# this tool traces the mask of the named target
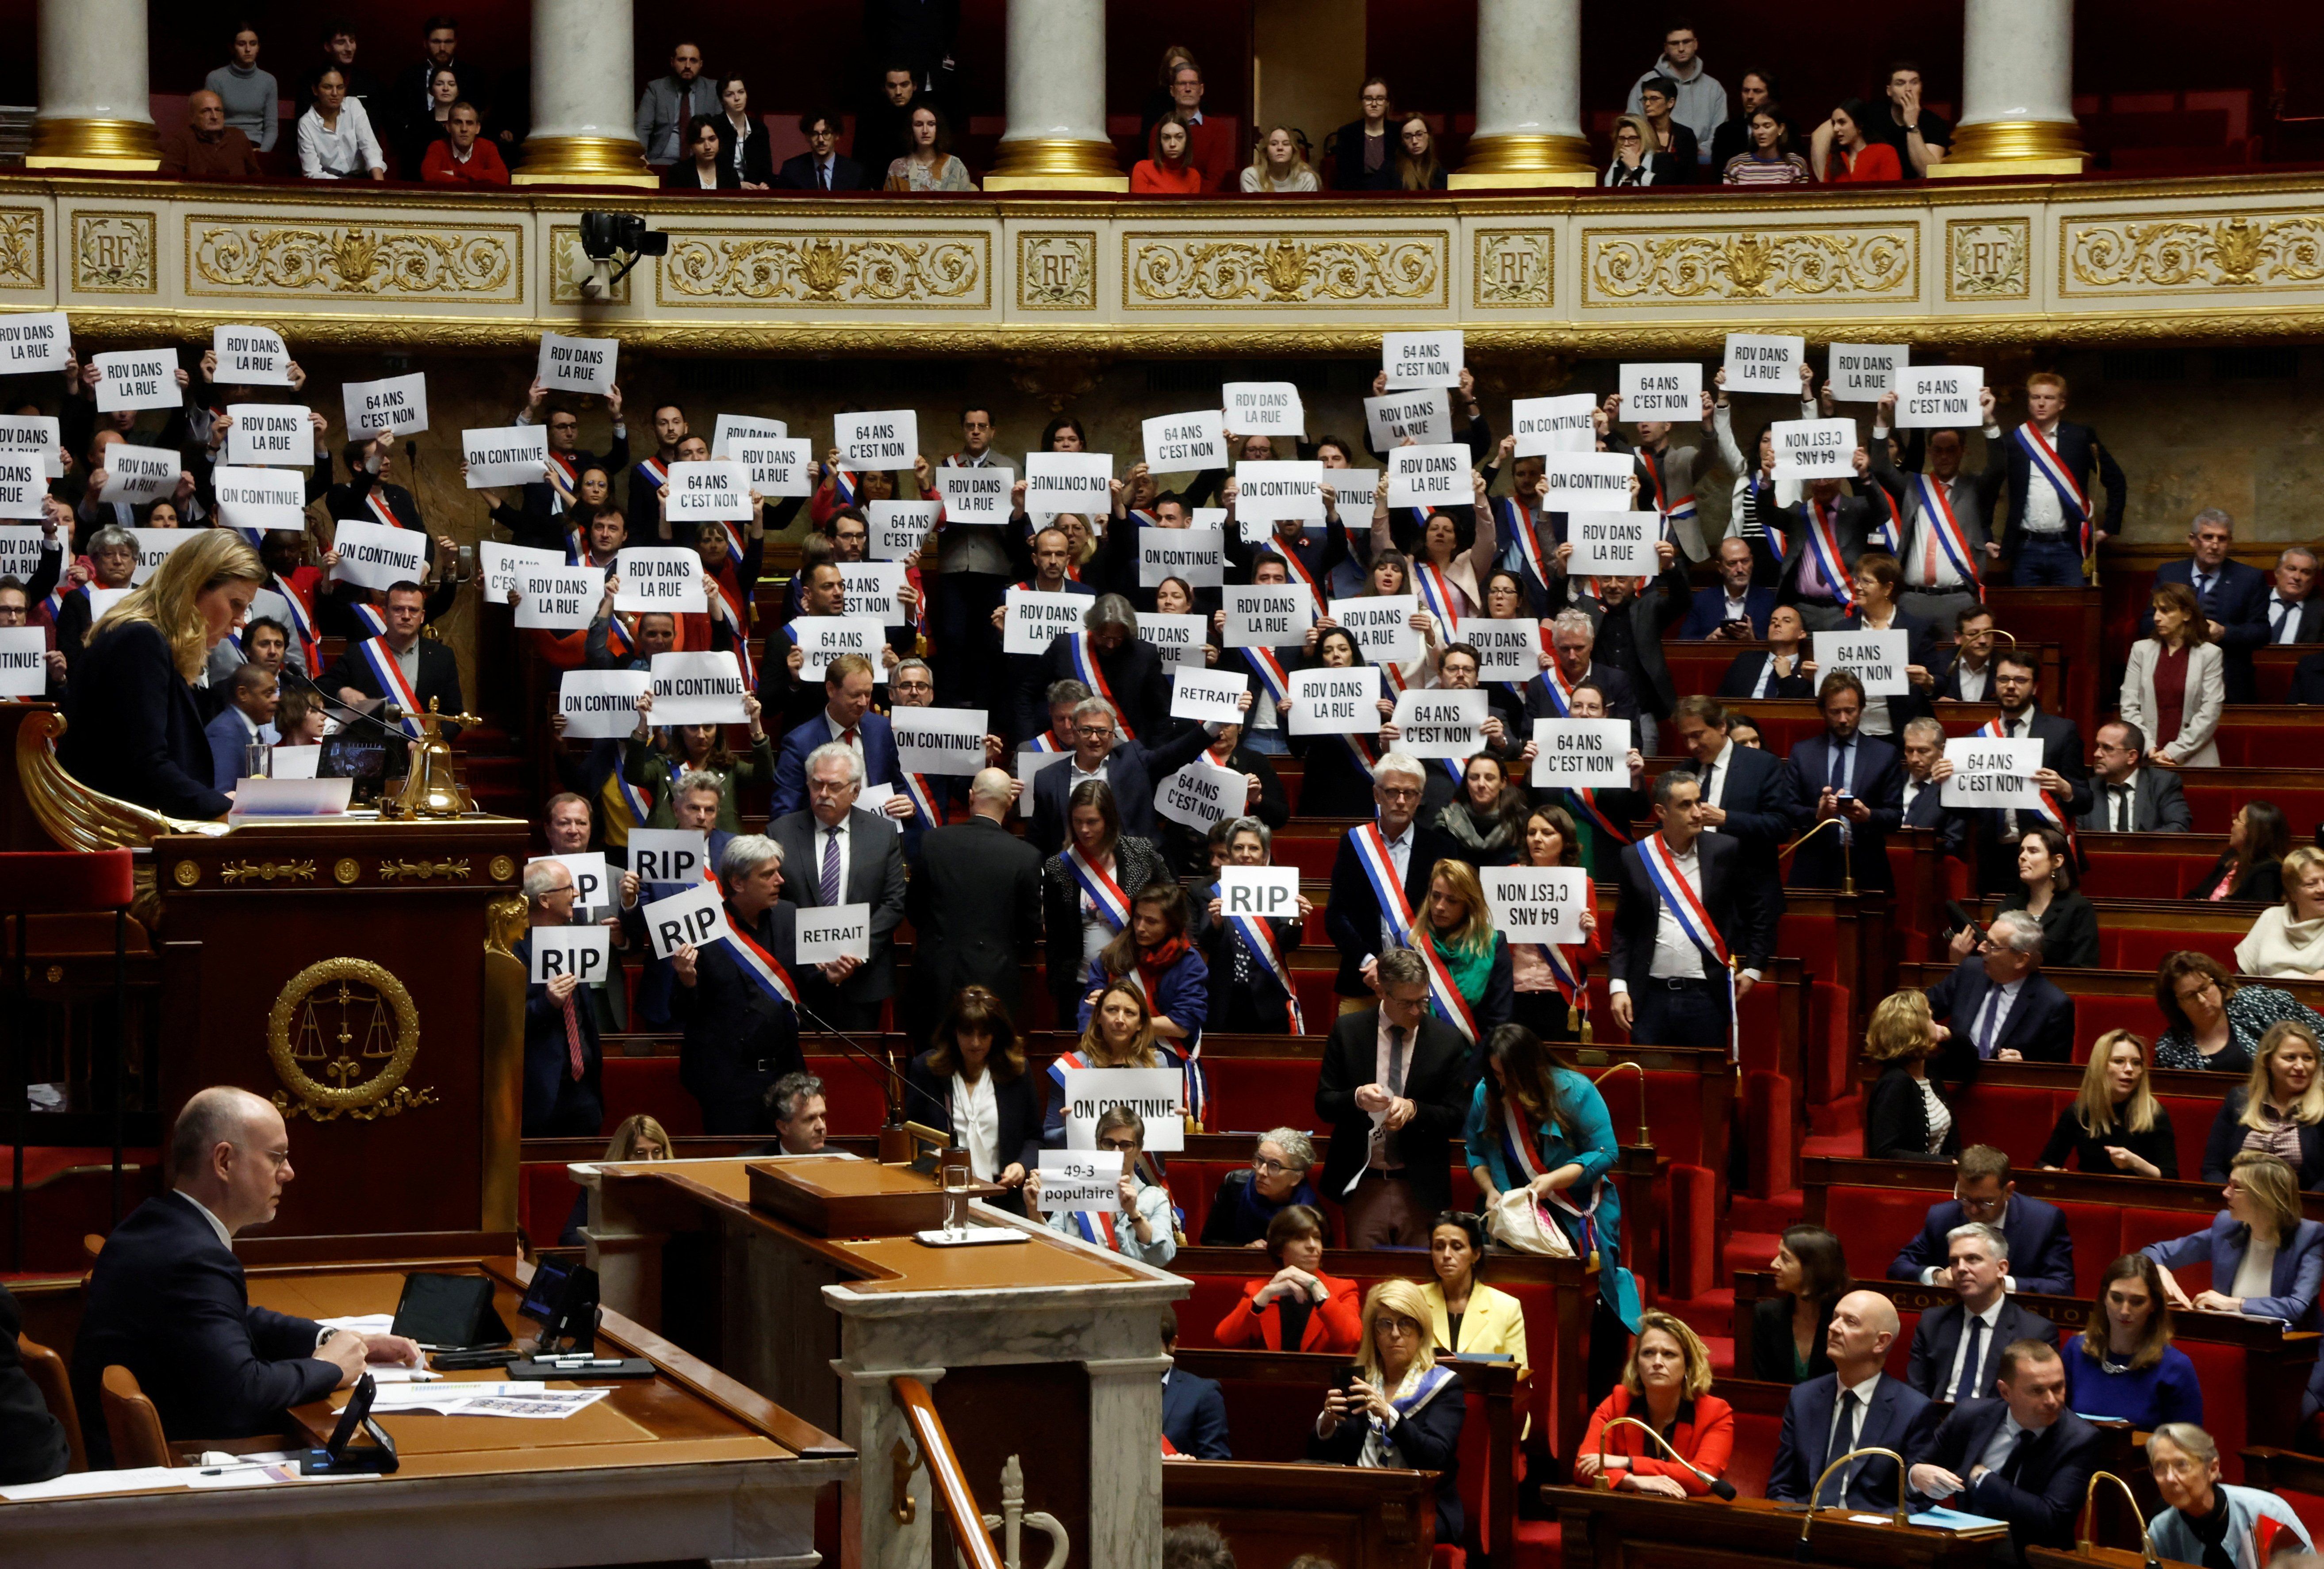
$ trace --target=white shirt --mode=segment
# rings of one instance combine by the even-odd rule
[[[980,1180],[992,1181],[999,1174],[997,1101],[991,1072],[989,1069],[971,1086],[957,1072],[952,1077],[950,1115],[954,1133],[969,1153],[971,1169]]]
[[[2013,1414],[2006,1414],[2004,1421],[1976,1463],[1984,1466],[1988,1473],[1997,1473],[2007,1461],[2016,1447],[2018,1435],[2028,1430],[2018,1422]]]
[[[1702,979],[1705,972],[1702,952],[1689,936],[1667,902],[1658,902],[1656,930],[1649,975],[1654,978]],[[1692,845],[1685,854],[1674,854],[1673,860],[1689,886],[1700,896],[1702,890],[1699,848]]]
[[[1961,702],[1984,702],[1990,683],[1991,667],[1989,663],[1982,668],[1973,668],[1965,663],[1957,663],[1955,669],[1955,682]]]
[[[1947,1373],[1935,1398],[1950,1399],[1958,1389],[1970,1338],[1972,1322],[1983,1324],[1983,1332],[1978,1336],[1980,1363],[1977,1392],[1980,1399],[1990,1393],[1983,1375],[1986,1369],[1996,1366],[1997,1337],[1996,1326],[2001,1310],[2007,1298],[2005,1294],[1997,1297],[1991,1307],[1983,1313],[1964,1314],[1960,1337]]]
[[[2273,1266],[2278,1245],[2274,1241],[2264,1238],[2254,1227],[2246,1252],[2227,1295],[2240,1298],[2251,1297],[2269,1297],[2275,1294],[2273,1284]]]
[[[2139,770],[2135,768],[2119,784],[2107,781],[2102,776],[2093,775],[2092,784],[2101,805],[2105,830],[2110,831],[2135,831]]]
[[[1921,1283],[1927,1285],[1948,1283],[1950,1271],[1949,1264],[1924,1267],[1920,1273]],[[2008,1201],[2005,1199],[2002,1211],[1987,1223],[1996,1230],[2005,1233]],[[2005,1274],[2001,1282],[2005,1292],[2015,1292],[2019,1288],[2016,1277],[2013,1274]]]
[[[2028,533],[2061,536],[2068,526],[2056,487],[2040,472],[2032,472],[2028,476],[2023,526]],[[2055,421],[2046,428],[2034,422],[2044,439],[2054,444],[2056,427]]]
[[[384,160],[362,102],[351,96],[341,105],[336,131],[326,129],[318,109],[309,107],[298,120],[298,146],[302,176],[311,179],[368,179],[371,169],[384,167]]]
[[[1730,739],[1723,744],[1720,752],[1708,766],[1712,771],[1708,787],[1703,790],[1701,800],[1707,804],[1723,807],[1724,792],[1729,778],[1737,745]],[[1773,668],[1772,656],[1763,670],[1763,675]],[[1716,831],[1715,825],[1706,825],[1705,831]]]
[[[2304,601],[2286,601],[2278,594],[2271,594],[2267,607],[2271,628],[2269,641],[2278,644],[2291,644],[2296,642]]]
[[[232,1237],[221,1221],[199,1201],[181,1189],[177,1189],[177,1196],[194,1207],[214,1231],[221,1245],[232,1250]]]
[[[1413,846],[1415,819],[1409,821],[1400,837],[1389,838],[1383,826],[1380,832],[1400,888],[1407,877]],[[1383,908],[1380,923],[1383,948],[1397,946],[1406,934],[1396,927],[1388,912]]]
[[[1069,801],[1074,790],[1085,782],[1094,780],[1111,783],[1106,771],[1106,759],[1101,759],[1094,770],[1084,771],[1079,765],[1076,753],[1068,761],[1069,776],[1065,794]]]
[[[1724,600],[1722,610],[1722,620],[1726,622],[1744,621],[1748,622],[1750,619],[1748,608],[1748,585],[1747,585],[1744,596],[1736,596],[1730,592]]]

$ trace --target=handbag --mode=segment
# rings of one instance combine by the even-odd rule
[[[1528,1187],[1517,1187],[1500,1192],[1485,1209],[1484,1218],[1489,1235],[1513,1252],[1554,1258],[1572,1259],[1577,1256],[1571,1240],[1534,1197]]]

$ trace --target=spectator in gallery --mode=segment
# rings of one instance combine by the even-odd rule
[[[1279,124],[1269,128],[1255,147],[1251,163],[1241,171],[1240,185],[1245,194],[1314,193],[1321,187],[1301,148],[1292,127]]]
[[[1826,183],[1866,183],[1897,180],[1903,179],[1896,153],[1886,142],[1869,142],[1865,127],[1872,124],[1870,108],[1860,97],[1844,99],[1812,136],[1811,161],[1818,179]]]
[[[1692,184],[1703,157],[1695,132],[1672,116],[1677,99],[1677,84],[1666,78],[1657,78],[1640,84],[1637,93],[1640,104],[1636,113],[1646,121],[1648,133],[1646,145],[1648,151],[1662,159],[1669,175],[1662,183]]]
[[[1023,1041],[996,993],[973,984],[959,989],[934,1032],[929,1049],[912,1060],[907,1068],[908,1115],[953,1137],[955,1146],[967,1150],[975,1177],[1004,1190],[993,1202],[1013,1214],[1024,1214],[1022,1187],[1028,1174],[1038,1170],[1043,1114],[1041,1087],[1028,1071]]]
[[[664,170],[683,161],[698,120],[715,116],[722,111],[714,85],[702,77],[703,59],[699,47],[692,41],[681,41],[673,47],[668,74],[649,83],[641,96],[636,113],[636,133],[650,165]]]
[[[691,190],[723,190],[741,188],[733,166],[721,158],[721,143],[716,121],[708,115],[696,116],[687,129],[685,141],[686,157],[669,165],[663,174],[663,188]]]
[[[1600,182],[1603,187],[1643,187],[1684,183],[1680,172],[1665,154],[1652,151],[1653,133],[1644,116],[1633,114],[1618,117],[1612,132],[1613,156]]]
[[[1733,159],[1748,154],[1752,150],[1750,122],[1763,109],[1772,112],[1781,131],[1781,144],[1785,151],[1796,151],[1799,142],[1798,133],[1783,114],[1771,72],[1755,68],[1743,73],[1736,90],[1734,113],[1717,126],[1710,140],[1710,167],[1723,170]]]
[[[382,182],[386,177],[385,160],[367,115],[360,104],[347,100],[345,78],[336,69],[327,68],[316,78],[315,103],[298,122],[298,145],[301,174],[306,179],[341,180],[367,179]]]
[[[2274,903],[2284,892],[2283,865],[2292,847],[2291,826],[2283,812],[2272,802],[2251,801],[2239,807],[2230,824],[2227,843],[2212,867],[2185,896],[2210,902]]]
[[[1131,170],[1130,188],[1133,193],[1167,195],[1196,195],[1204,190],[1203,172],[1189,161],[1190,141],[1185,125],[1173,115],[1157,122],[1152,136],[1153,156],[1138,161]]]
[[[337,66],[347,81],[349,97],[364,105],[366,111],[378,119],[382,106],[376,83],[369,72],[358,63],[359,36],[346,18],[327,20],[320,30],[320,57],[306,76],[300,112],[312,104],[314,74],[327,66]]]
[[[2135,724],[2119,717],[2100,726],[2093,737],[2091,769],[2092,804],[2080,820],[2083,830],[2122,833],[2191,832],[2192,813],[2181,784],[2172,768],[2144,766],[2147,753],[2146,734]]]
[[[1674,88],[1676,96],[1671,116],[1689,131],[1695,145],[1709,149],[1720,126],[1729,119],[1729,99],[1724,87],[1708,73],[1702,57],[1699,37],[1692,26],[1680,22],[1666,28],[1662,54],[1632,85],[1625,106],[1631,114],[1646,112],[1645,95],[1649,85],[1659,78]],[[1691,181],[1695,176],[1691,166],[1681,178]]]
[[[1950,1108],[1927,1074],[1928,1061],[1941,1047],[1946,1035],[1932,1018],[1926,996],[1909,990],[1892,995],[1877,1005],[1866,1034],[1866,1055],[1883,1067],[1867,1096],[1864,1110],[1864,1157],[1870,1161],[1950,1161],[1958,1151],[1958,1132]]]
[[[1320,1205],[1311,1176],[1317,1161],[1312,1139],[1299,1130],[1281,1126],[1260,1135],[1250,1169],[1226,1173],[1205,1216],[1200,1240],[1204,1246],[1257,1248],[1265,1245],[1269,1224],[1288,1207]]]
[[[890,163],[909,151],[909,118],[914,108],[927,100],[920,95],[915,75],[908,65],[890,62],[883,69],[878,96],[856,114],[852,149],[875,189]]]
[[[1772,105],[1752,112],[1748,120],[1746,150],[1722,163],[1722,183],[1734,186],[1766,186],[1805,185],[1812,179],[1807,161],[1790,148],[1788,130]]]
[[[1400,151],[1398,161],[1399,186],[1404,190],[1442,190],[1447,188],[1449,177],[1438,158],[1434,133],[1425,117],[1416,114],[1406,116],[1399,128]]]
[[[770,189],[774,179],[770,138],[764,124],[749,111],[748,84],[739,76],[722,77],[716,85],[722,111],[715,119],[721,144],[720,161],[734,170],[742,188],[754,190]]]
[[[1734,1413],[1728,1402],[1710,1393],[1713,1375],[1708,1349],[1691,1327],[1670,1314],[1650,1309],[1641,1315],[1636,1344],[1620,1382],[1594,1410],[1574,1462],[1577,1486],[1603,1474],[1612,1489],[1679,1500],[1709,1495],[1712,1480],[1722,1476],[1733,1451]],[[1634,1427],[1609,1428],[1609,1424],[1624,1417],[1641,1420],[1665,1437],[1680,1459],[1672,1461]]]
[[[2226,699],[2225,651],[2212,639],[2194,590],[2186,583],[2157,583],[2152,594],[2151,635],[2132,644],[2119,695],[2121,718],[2141,729],[2150,744],[2146,761],[2160,768],[2215,767],[2221,762],[2215,737]]]
[[[395,128],[398,177],[408,179],[421,178],[429,151],[447,136],[446,125],[453,105],[462,100],[458,73],[450,67],[430,67],[427,109]]]
[[[2198,1424],[2175,1421],[2151,1432],[2146,1458],[2165,1509],[2150,1522],[2149,1534],[2157,1555],[2174,1561],[2261,1565],[2282,1560],[2296,1548],[2313,1552],[2309,1532],[2289,1503],[2266,1490],[2223,1483],[2217,1444]]]
[[[454,18],[438,14],[423,21],[423,59],[398,73],[385,99],[364,106],[377,125],[391,132],[413,117],[429,113],[429,83],[437,68],[456,68],[457,30]],[[349,97],[355,97],[361,78],[348,77]]]
[[[239,181],[264,178],[254,146],[242,131],[226,124],[223,100],[217,93],[206,87],[188,96],[188,126],[162,139],[159,172],[162,177],[209,181]]]
[[[2202,1173],[2205,1181],[2227,1181],[2238,1154],[2257,1152],[2273,1154],[2294,1169],[2301,1189],[2314,1189],[2324,1183],[2324,1074],[2319,1074],[2319,1033],[2301,1021],[2286,1020],[2271,1026],[2262,1039],[2245,1084],[2227,1092],[2206,1142]]]
[[[1173,113],[1176,106],[1173,87],[1178,69],[1183,66],[1195,63],[1195,57],[1185,46],[1175,43],[1165,47],[1159,61],[1156,86],[1148,91],[1141,113],[1139,135],[1149,138],[1155,125]]]
[[[2171,1312],[2159,1265],[2144,1252],[2134,1252],[2116,1259],[2107,1270],[2097,1289],[2098,1308],[2086,1329],[2064,1347],[2069,1408],[2084,1416],[2126,1419],[2135,1429],[2152,1433],[2169,1422],[2201,1423],[2204,1397],[2191,1359],[2172,1344]]]
[[[2237,968],[2241,974],[2269,978],[2324,979],[2324,850],[2305,845],[2292,851],[2282,861],[2283,902],[2263,912],[2236,950]]]
[[[862,163],[836,151],[843,123],[838,115],[825,111],[809,111],[799,117],[798,129],[809,150],[785,161],[776,182],[781,188],[830,193],[870,189]]]
[[[241,132],[260,152],[272,151],[279,135],[279,91],[275,77],[257,66],[262,42],[254,24],[238,23],[230,38],[231,61],[209,72],[203,86],[223,101],[226,125]]]
[[[2168,1111],[2152,1093],[2148,1043],[2128,1030],[2107,1031],[2094,1042],[2077,1097],[2061,1111],[2054,1129],[2039,1159],[2043,1170],[2063,1170],[2067,1154],[2074,1153],[2080,1171],[2110,1175],[2118,1172],[2152,1179],[2178,1179],[2177,1143]]]
[[[1397,188],[1397,135],[1390,123],[1391,94],[1384,78],[1368,78],[1360,87],[1360,115],[1339,128],[1327,142],[1326,150],[1333,159],[1333,189],[1342,191],[1379,191]]]
[[[1171,103],[1169,111],[1187,130],[1190,141],[1189,161],[1203,175],[1204,189],[1213,191],[1230,189],[1241,161],[1241,151],[1235,143],[1235,125],[1228,119],[1206,116],[1203,107],[1205,88],[1203,72],[1190,53],[1170,71],[1169,88]],[[1154,145],[1149,133],[1149,153]]]
[[[2279,987],[2239,984],[2220,962],[2207,954],[2183,950],[2168,955],[2158,968],[2154,999],[2167,1026],[2156,1043],[2157,1068],[2246,1073],[2263,1038],[2273,1024],[2289,1018],[2324,1032],[2324,1019]]]
[[[1327,1238],[1322,1212],[1303,1203],[1283,1207],[1267,1225],[1264,1250],[1277,1268],[1270,1275],[1244,1283],[1241,1297],[1215,1326],[1214,1338],[1222,1347],[1343,1354],[1356,1348],[1360,1330],[1358,1289],[1353,1282],[1327,1275],[1320,1270]]]
[[[909,145],[907,152],[888,164],[885,188],[890,191],[972,191],[977,188],[963,161],[950,153],[950,132],[942,113],[925,102],[913,107],[908,119]]]
[[[954,58],[961,8],[954,0],[869,0],[862,5],[863,41],[868,59],[894,62],[907,71],[918,88],[938,102],[951,102],[956,62]]]
[[[2162,1268],[2162,1284],[2171,1306],[2182,1310],[2227,1313],[2278,1319],[2295,1330],[2316,1329],[2319,1287],[2324,1287],[2324,1224],[2303,1218],[2300,1188],[2292,1168],[2276,1155],[2248,1148],[2234,1157],[2224,1192],[2228,1207],[2213,1216],[2207,1229],[2145,1246],[2142,1252]],[[2170,1271],[2199,1262],[2209,1266],[2211,1287],[2190,1296]]]
[[[1891,65],[1884,91],[1886,114],[1874,110],[1867,134],[1890,146],[1897,157],[1903,179],[1923,179],[1930,168],[1944,160],[1950,150],[1950,128],[1942,118],[1922,107],[1923,78],[1919,66],[1911,60],[1897,60]]]
[[[1752,1378],[1795,1385],[1831,1372],[1828,1339],[1834,1307],[1852,1285],[1841,1243],[1831,1233],[1818,1225],[1797,1224],[1784,1229],[1771,1267],[1776,1294],[1755,1303],[1751,1356]]]
[[[1465,1520],[1457,1484],[1461,1430],[1466,1412],[1458,1375],[1438,1363],[1432,1346],[1426,1302],[1420,1285],[1407,1280],[1387,1280],[1372,1287],[1364,1305],[1355,1375],[1328,1390],[1306,1450],[1308,1459],[1361,1467],[1432,1470],[1440,1473],[1435,1498],[1436,1539],[1449,1543],[1462,1541]]]
[[[482,135],[481,115],[474,105],[463,99],[453,106],[445,124],[445,137],[429,146],[420,169],[420,177],[427,181],[476,186],[507,187],[511,182],[510,172],[495,146]]]
[[[1149,1179],[1150,1163],[1143,1154],[1144,1123],[1138,1114],[1123,1106],[1113,1106],[1098,1116],[1095,1133],[1095,1150],[1122,1161],[1114,1207],[1097,1212],[1058,1211],[1048,1217],[1049,1227],[1136,1262],[1164,1268],[1176,1254],[1170,1192],[1158,1181]],[[1028,1174],[1023,1188],[1028,1213],[1039,1213],[1042,1184],[1038,1170]]]

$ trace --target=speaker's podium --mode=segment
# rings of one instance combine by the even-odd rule
[[[1842,1509],[1818,1509],[1811,1521],[1802,1509],[1755,1499],[1683,1500],[1585,1488],[1551,1488],[1544,1493],[1561,1520],[1563,1563],[1572,1569],[1750,1569],[1756,1566],[1806,1563],[1856,1566],[1859,1569],[1968,1569],[2006,1561],[2012,1555],[2006,1532],[1961,1533],[1895,1522],[1890,1513]]]

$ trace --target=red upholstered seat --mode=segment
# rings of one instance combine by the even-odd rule
[[[129,905],[134,897],[133,853],[127,849],[82,852],[0,852],[0,913],[52,913],[109,910]]]
[[[534,1246],[556,1246],[575,1198],[581,1190],[562,1162],[528,1161],[522,1166],[520,1196],[520,1224]]]
[[[641,1113],[656,1117],[673,1136],[697,1135],[704,1132],[699,1105],[679,1082],[678,1058],[669,1057],[607,1057],[603,1063],[601,1085],[609,1121],[616,1123],[630,1115]]]
[[[1735,1415],[1735,1440],[1731,1456],[1724,1476],[1744,1498],[1765,1498],[1768,1473],[1779,1443],[1781,1414],[1759,1414],[1738,1410]]]

